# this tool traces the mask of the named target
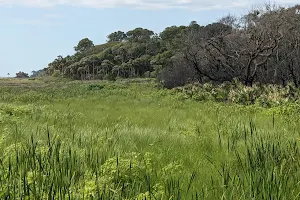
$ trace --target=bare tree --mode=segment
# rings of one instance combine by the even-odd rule
[[[273,77],[277,70],[270,70],[267,66],[276,53],[284,37],[283,29],[286,24],[286,20],[282,16],[283,12],[281,7],[276,10],[272,7],[272,9],[267,7],[264,12],[255,11],[243,17],[243,21],[242,28],[233,27],[232,24],[237,20],[230,16],[222,19],[220,23],[211,24],[200,31],[191,33],[185,38],[185,47],[183,48],[184,58],[189,66],[193,66],[202,82],[205,78],[211,81],[220,82],[229,81],[236,77],[247,85],[252,86],[254,82],[263,80],[262,76],[266,71],[271,72]]]

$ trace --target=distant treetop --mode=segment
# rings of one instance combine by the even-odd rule
[[[28,78],[29,77],[28,73],[26,73],[21,71],[17,73],[16,74],[16,78]]]

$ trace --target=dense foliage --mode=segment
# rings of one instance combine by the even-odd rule
[[[21,72],[16,73],[16,78],[28,78],[29,76],[27,73],[23,72],[19,71]]]
[[[163,32],[156,34],[149,29],[137,28],[126,33],[119,31],[109,34],[107,44],[93,46],[93,42],[86,38],[80,41],[75,48],[76,54],[65,57],[59,56],[44,70],[51,75],[85,80],[96,79],[105,79],[114,80],[119,77],[123,78],[136,77],[157,77],[165,87],[171,88],[193,82],[215,82],[220,83],[236,79],[249,87],[258,82],[263,83],[280,84],[284,86],[290,81],[298,88],[300,81],[300,45],[300,21],[299,6],[285,8],[272,5],[268,5],[262,9],[255,10],[239,18],[229,15],[214,23],[202,26],[193,21],[187,26],[175,26],[167,27]]]

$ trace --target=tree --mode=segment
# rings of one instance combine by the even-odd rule
[[[164,67],[158,75],[157,77],[164,87],[168,88],[172,88],[185,85],[186,84],[195,81],[195,75],[196,73],[193,67],[187,66],[184,59],[182,59],[183,54],[178,53],[180,54],[177,54],[171,58],[171,64],[166,67]]]
[[[230,14],[228,15],[227,15],[221,18],[218,22],[219,23],[220,23],[233,28],[237,28],[241,26],[239,25],[237,17],[234,16]]]
[[[191,21],[189,26],[188,27],[189,30],[194,31],[200,31],[198,30],[202,27],[195,21]]]
[[[187,28],[184,26],[176,27],[178,26],[170,26],[172,27],[167,27],[164,31],[160,33],[160,36],[163,41],[170,42],[177,37],[179,37],[183,30]]]
[[[150,39],[154,34],[154,32],[150,30],[141,28],[136,28],[136,29],[129,31],[125,34],[127,35],[129,41],[133,41],[136,42],[141,41],[139,42],[144,42]]]
[[[149,76],[158,77],[168,87],[178,86],[192,81],[221,83],[236,79],[251,87],[255,83],[266,84],[270,83],[285,85],[289,82],[293,82],[295,86],[300,87],[300,6],[289,7],[285,8],[268,5],[261,9],[254,10],[239,18],[228,15],[215,22],[201,27],[195,20],[186,26],[174,26],[168,27],[158,35],[149,29],[137,28],[127,32],[117,31],[107,36],[108,40],[106,44],[94,46],[93,42],[86,38],[81,40],[75,48],[76,52],[74,55],[65,57],[59,56],[48,66],[47,71],[49,75],[58,70],[62,76],[74,79],[102,79],[111,75],[125,78]]]
[[[159,34],[161,35],[159,35],[162,41],[162,46],[165,47],[165,50],[176,50],[180,49],[181,43],[180,45],[182,36],[183,35],[185,30],[187,30],[187,27],[185,26],[178,26],[180,27],[174,26],[170,26],[172,27],[167,27],[164,31]]]
[[[107,36],[108,40],[108,42],[120,42],[124,41],[127,37],[127,36],[124,32],[120,31],[118,31],[113,33],[112,33]]]
[[[152,71],[150,61],[150,56],[148,55],[144,55],[132,61],[132,64],[135,71],[136,76],[140,77],[143,76],[144,76],[145,72],[150,71]]]
[[[94,45],[92,41],[87,38],[83,38],[85,39],[80,40],[77,46],[74,47],[75,51],[78,53],[83,53],[89,50],[93,47],[94,47]]]
[[[56,70],[56,74],[58,74],[57,70],[58,72],[59,70],[59,74],[63,75],[65,70],[65,69],[69,63],[68,63],[70,59],[70,58],[68,55],[65,59],[63,56],[59,55],[53,62],[48,65],[49,66],[48,68],[48,72],[52,75]]]
[[[16,74],[16,78],[29,78],[29,77],[28,73],[27,73],[20,71],[17,73]]]
[[[45,69],[43,69],[36,71],[32,71],[31,74],[30,78],[31,76],[31,78],[40,77],[45,75],[46,71]]]

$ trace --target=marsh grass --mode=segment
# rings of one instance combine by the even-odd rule
[[[16,87],[4,84],[0,88],[1,95],[0,100],[0,199],[168,199],[298,199],[300,191],[299,156],[299,117],[295,114],[280,114],[271,109],[205,101],[201,102],[183,98],[181,94],[157,88],[151,80],[143,80],[125,81],[119,80],[113,83],[107,82],[90,82],[54,83],[36,86],[31,85]]]

